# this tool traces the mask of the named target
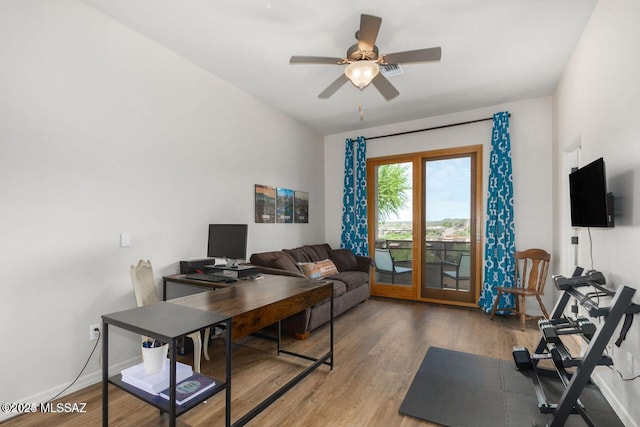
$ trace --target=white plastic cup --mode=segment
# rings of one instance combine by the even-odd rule
[[[145,372],[150,375],[162,372],[165,368],[165,361],[167,356],[168,350],[168,344],[164,344],[157,347],[148,347],[142,346],[142,355]]]

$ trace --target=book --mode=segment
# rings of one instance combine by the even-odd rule
[[[205,376],[195,372],[194,374],[176,385],[176,404],[181,405],[215,386],[216,382],[211,378]],[[168,387],[158,394],[165,399],[170,399],[170,392]]]
[[[170,371],[169,360],[167,357],[163,371],[155,374],[146,374],[143,363],[132,366],[121,371],[122,381],[126,383],[142,390],[148,393],[156,395],[161,391],[169,387],[170,380],[169,377]],[[194,372],[190,366],[176,361],[176,384],[192,376]]]

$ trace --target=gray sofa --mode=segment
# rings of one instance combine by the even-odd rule
[[[339,272],[323,278],[333,282],[334,297],[334,317],[339,315],[365,300],[370,296],[369,281],[369,271],[373,263],[371,258],[367,257],[354,255],[350,249],[333,249],[326,244],[308,245],[292,249],[284,249],[279,251],[256,253],[250,256],[250,263],[255,266],[261,273],[301,277],[305,277],[298,266],[298,263],[316,262],[330,259],[336,267]],[[326,323],[330,320],[330,303],[326,301],[286,319],[282,323],[283,330],[293,332],[300,340],[308,337],[311,331]]]

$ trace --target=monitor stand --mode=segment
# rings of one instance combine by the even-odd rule
[[[227,271],[237,272],[237,278],[255,277],[255,276],[259,275],[259,272],[255,266],[251,265],[234,265],[230,266],[228,265],[226,266],[216,266],[215,268],[220,270]]]

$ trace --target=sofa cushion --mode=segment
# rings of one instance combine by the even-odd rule
[[[330,259],[330,254],[332,250],[329,244],[323,243],[325,244],[319,244],[311,245],[311,247],[315,252],[317,255],[317,260],[321,260]]]
[[[343,281],[334,280],[333,282],[332,280],[333,286],[333,293],[334,298],[337,298],[341,296],[346,293],[346,285]]]
[[[330,258],[336,266],[339,272],[358,270],[358,261],[355,255],[350,249],[335,249],[330,251]]]
[[[282,251],[274,251],[270,252],[267,252],[252,254],[249,261],[254,265],[285,270],[294,273],[298,273],[300,272],[294,259],[288,254]]]
[[[368,285],[369,274],[361,271],[346,271],[327,277],[327,279],[332,280],[344,282],[348,291],[363,285]]]
[[[319,258],[317,252],[310,246],[306,245],[304,246],[292,249],[283,249],[283,252],[288,253],[297,263],[304,262],[312,262],[319,261],[325,258]]]
[[[294,259],[288,254],[284,252],[281,252],[279,257],[275,258],[273,263],[273,267],[293,272],[298,272],[300,271]]]
[[[273,251],[270,252],[255,253],[251,255],[250,260],[251,264],[268,267],[272,267],[275,259],[282,255],[282,251]]]
[[[338,270],[332,261],[328,259],[320,261],[314,262],[299,262],[298,266],[302,272],[305,276],[314,279],[323,278],[337,274]]]

